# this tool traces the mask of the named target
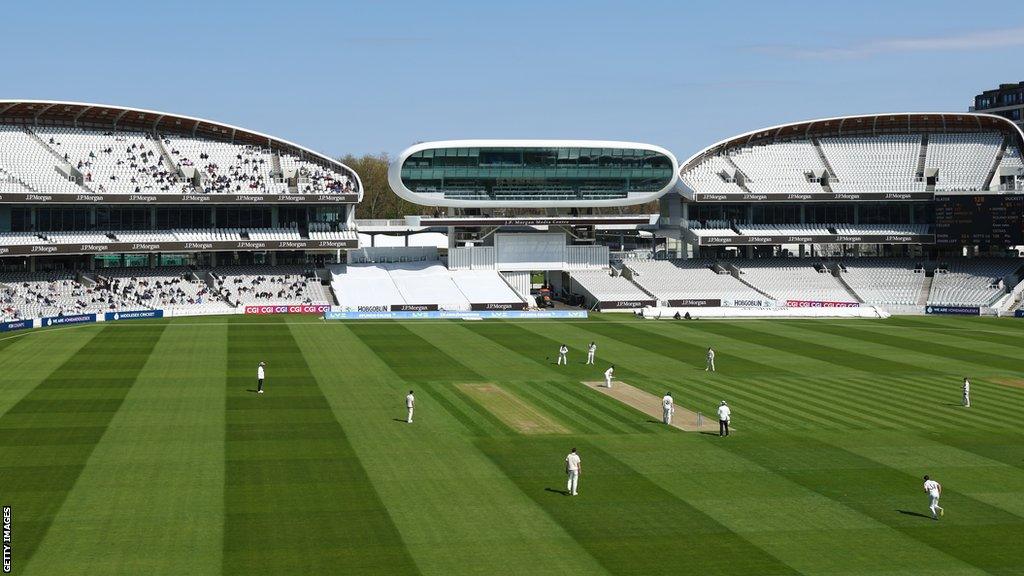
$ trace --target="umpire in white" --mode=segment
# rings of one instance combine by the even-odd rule
[[[718,416],[720,427],[720,436],[729,436],[729,427],[731,416],[731,411],[727,403],[723,400],[718,408]]]

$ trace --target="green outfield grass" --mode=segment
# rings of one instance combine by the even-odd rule
[[[0,335],[0,505],[12,507],[13,573],[35,575],[92,574],[115,575],[294,574],[555,575],[1024,574],[1024,324],[1021,320],[929,317],[831,321],[656,322],[606,315],[583,321],[520,321],[325,322],[311,317],[243,317],[235,316],[100,324]],[[728,438],[671,429],[579,382],[600,379],[609,362],[616,364],[616,378],[660,397],[668,389],[682,407],[712,415],[720,399],[730,402],[737,433]],[[583,458],[579,497],[565,497],[564,456],[575,445]],[[931,521],[920,477],[929,473],[943,484],[944,519]],[[418,397],[415,424],[405,425],[404,395],[411,387]],[[973,379],[972,409],[959,407],[961,377]],[[257,362],[267,361],[266,395],[254,394]],[[704,373],[704,349],[715,346],[719,373]],[[599,345],[597,366],[584,366],[586,345],[594,339]],[[569,367],[553,365],[561,341],[571,346]]]

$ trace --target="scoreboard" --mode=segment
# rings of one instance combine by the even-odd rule
[[[935,219],[936,245],[978,245],[1011,246],[1024,244],[1024,195],[972,195],[940,196],[936,195],[935,200]]]

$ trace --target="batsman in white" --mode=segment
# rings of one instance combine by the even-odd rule
[[[597,347],[595,342],[592,341],[588,346],[587,365],[591,365],[595,364],[595,356]]]
[[[970,399],[970,390],[971,384],[967,377],[964,377],[962,387],[962,402],[963,406],[968,408],[971,406]]]
[[[568,347],[564,344],[562,344],[559,349],[559,355],[557,361],[557,365],[567,365],[567,357]]]
[[[705,371],[715,372],[715,352],[713,348],[709,347],[706,354],[706,367]]]
[[[926,475],[923,477],[924,481],[923,488],[926,493],[928,493],[930,499],[929,508],[932,514],[933,519],[938,520],[939,517],[944,515],[944,509],[938,505],[939,499],[941,495],[942,485],[936,481],[932,480]]]
[[[671,425],[671,422],[674,411],[674,401],[669,391],[667,392],[662,399],[663,415],[663,420],[666,425]]]
[[[567,478],[567,492],[573,496],[578,495],[578,482],[581,469],[581,461],[576,449],[574,446],[565,459]]]
[[[606,385],[607,389],[612,387],[612,380],[614,372],[614,365],[611,365],[604,373]]]

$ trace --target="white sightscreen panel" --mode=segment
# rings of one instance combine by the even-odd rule
[[[525,271],[534,270],[559,270],[564,267],[565,249],[565,235],[556,233],[540,233],[536,234],[496,234],[495,247],[497,253],[498,269],[503,270],[521,270]]]

